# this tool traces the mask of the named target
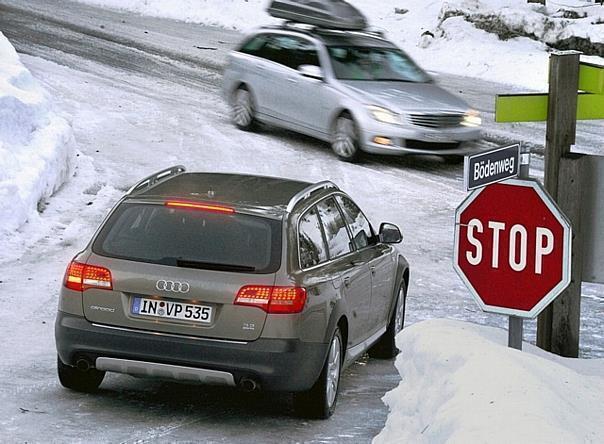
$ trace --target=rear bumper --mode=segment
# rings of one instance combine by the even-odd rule
[[[104,326],[91,323],[82,317],[58,311],[55,326],[55,335],[57,351],[64,364],[74,365],[78,359],[85,358],[94,364],[99,357],[104,357],[174,365],[232,373],[235,385],[243,378],[254,379],[264,390],[293,391],[301,391],[309,389],[318,378],[327,354],[329,344],[303,342],[295,339],[260,339],[250,342],[221,341],[148,332]]]

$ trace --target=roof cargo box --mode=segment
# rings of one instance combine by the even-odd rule
[[[364,30],[367,26],[367,22],[365,16],[356,8],[345,1],[341,0],[272,0],[267,10],[271,16],[284,19],[290,21],[312,25],[324,28],[350,30]]]

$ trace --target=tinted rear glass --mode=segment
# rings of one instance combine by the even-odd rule
[[[198,210],[174,208],[156,204],[124,203],[113,213],[93,243],[93,251],[98,254],[111,257],[151,263],[207,269],[253,273],[269,273],[276,272],[280,266],[281,248],[281,221],[244,214],[224,214]]]

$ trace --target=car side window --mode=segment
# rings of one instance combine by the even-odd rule
[[[295,61],[294,66],[289,66],[294,69],[298,69],[302,65],[308,65],[321,66],[320,63],[318,53],[314,44],[307,40],[303,39],[299,39],[299,44],[296,50],[295,55]]]
[[[374,235],[371,225],[359,208],[351,199],[341,195],[337,195],[336,199],[340,207],[351,232],[356,246],[359,249],[363,248],[369,245]]]
[[[354,250],[345,222],[334,199],[330,197],[318,203],[316,206],[320,219],[322,223],[328,247],[329,257],[333,259],[348,253]]]
[[[299,245],[300,266],[302,269],[311,267],[327,260],[328,256],[321,225],[318,217],[316,208],[313,208],[308,211],[300,218],[298,235]]]
[[[267,43],[267,34],[260,34],[253,37],[243,44],[239,52],[246,54],[257,56],[261,56],[262,50]]]
[[[316,49],[313,43],[305,39],[287,35],[271,35],[268,39],[265,45],[260,50],[257,55],[266,59],[280,64],[296,70],[302,65],[306,64],[320,66],[318,54]]]

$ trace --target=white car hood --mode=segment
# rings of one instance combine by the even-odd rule
[[[353,95],[365,105],[379,105],[399,113],[406,113],[415,111],[424,112],[428,111],[435,112],[443,111],[452,112],[466,112],[470,106],[463,100],[448,92],[434,83],[419,83],[388,81],[340,81],[346,91]]]

